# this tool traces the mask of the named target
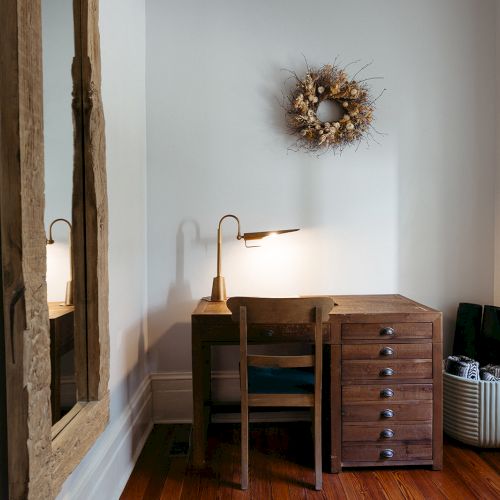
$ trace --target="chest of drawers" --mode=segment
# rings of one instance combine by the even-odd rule
[[[339,297],[339,307],[331,317],[331,348],[329,377],[330,403],[330,419],[329,426],[331,445],[330,463],[332,472],[338,472],[343,467],[425,465],[431,465],[434,470],[442,467],[442,384],[441,313],[398,295],[382,296],[366,296],[350,304],[347,297]]]

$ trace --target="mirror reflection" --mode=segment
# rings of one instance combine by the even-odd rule
[[[74,54],[73,14],[72,3],[67,0],[42,0],[43,107],[44,123],[45,203],[45,223],[47,243],[47,286],[50,326],[51,354],[51,403],[53,424],[72,409],[77,400],[75,359],[73,286],[72,281],[73,257],[71,241],[73,184],[73,132],[72,101],[72,82],[71,67]]]

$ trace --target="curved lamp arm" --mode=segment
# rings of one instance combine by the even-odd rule
[[[46,244],[54,244],[54,240],[52,234],[52,229],[55,223],[60,222],[65,222],[69,227],[70,232],[70,236],[71,236],[72,226],[70,222],[66,219],[62,218],[58,218],[53,221],[52,222],[49,227],[49,235],[47,239],[46,240]]]
[[[218,225],[217,238],[217,277],[221,277],[221,257],[222,237],[222,233],[221,229],[222,223],[225,219],[229,218],[233,218],[237,223],[237,235],[236,237],[238,240],[242,239],[240,222],[237,216],[230,214],[228,214],[223,216],[220,220]]]

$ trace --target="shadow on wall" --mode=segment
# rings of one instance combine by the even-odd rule
[[[159,366],[173,366],[177,371],[181,369],[185,371],[189,368],[185,366],[179,367],[185,362],[191,360],[191,326],[190,321],[173,323],[165,330],[158,326],[163,324],[168,325],[171,317],[182,317],[189,318],[198,300],[193,298],[190,284],[185,277],[185,249],[187,236],[189,229],[194,229],[194,244],[206,246],[215,244],[215,238],[201,238],[199,225],[197,221],[190,219],[185,219],[179,224],[176,235],[176,277],[175,282],[170,284],[165,308],[150,311],[149,316],[150,325],[155,328],[157,341],[148,347],[151,372],[155,372]],[[158,356],[163,358],[160,363]]]

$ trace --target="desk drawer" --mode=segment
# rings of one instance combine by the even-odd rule
[[[429,460],[432,459],[432,447],[431,443],[413,444],[408,445],[399,443],[381,445],[368,443],[364,447],[358,443],[354,445],[346,445],[342,446],[342,462],[374,462],[379,463],[395,461]]]
[[[342,414],[343,422],[393,422],[416,421],[424,421],[432,419],[432,402],[423,402],[412,402],[392,403],[394,402],[374,403],[343,404],[342,409]]]
[[[433,396],[433,384],[396,384],[386,383],[388,384],[366,385],[344,385],[342,388],[342,399],[343,403],[358,402],[381,401],[390,402],[394,401],[423,400],[432,400]]]
[[[432,343],[417,343],[413,344],[405,343],[377,343],[375,344],[346,344],[342,345],[342,360],[374,360],[378,359],[382,360],[401,359],[432,359]]]
[[[432,360],[375,360],[371,361],[357,360],[342,361],[342,380],[354,380],[356,381],[368,379],[386,380],[403,379],[428,379],[432,378]]]
[[[383,341],[387,339],[401,339],[432,338],[432,323],[343,323],[341,331],[343,340],[348,339],[363,339]]]
[[[265,343],[294,341],[314,342],[314,326],[309,324],[267,324],[269,325],[260,324],[258,325],[251,325],[248,332],[248,342],[257,343]],[[326,322],[323,326],[323,341],[328,342],[330,338],[330,324]]]
[[[430,441],[432,438],[432,423],[428,422],[420,424],[396,424],[392,422],[383,422],[375,424],[344,423],[342,429],[342,442],[361,442],[363,441],[377,443],[390,443],[396,441]]]
[[[432,400],[432,384],[396,384],[386,383],[388,384],[366,385],[346,385],[342,386],[342,403],[352,403],[368,401],[397,401]]]

